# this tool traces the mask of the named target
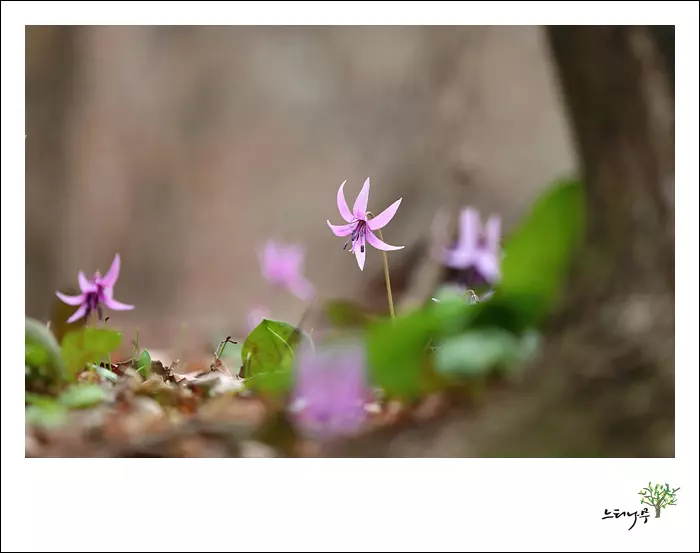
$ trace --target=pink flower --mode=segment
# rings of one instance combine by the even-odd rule
[[[56,296],[67,304],[80,307],[66,322],[71,323],[85,317],[89,317],[92,312],[97,311],[99,319],[102,320],[102,306],[118,311],[134,309],[134,306],[122,303],[113,298],[113,289],[118,279],[120,270],[120,255],[116,254],[112,264],[103,278],[99,272],[95,272],[92,279],[88,279],[81,270],[77,277],[82,294],[75,296],[69,296],[57,291]]]
[[[306,434],[319,439],[326,439],[353,434],[359,430],[366,417],[365,404],[369,388],[366,378],[365,353],[361,345],[333,346],[325,346],[316,351],[305,340],[296,353],[295,384],[292,396],[292,408],[295,424]]]
[[[482,229],[480,215],[476,209],[470,207],[463,210],[460,216],[460,226],[459,237],[455,245],[443,253],[443,261],[447,267],[458,270],[463,273],[460,278],[466,286],[472,287],[484,284],[492,285],[500,279],[500,262],[501,258],[500,243],[501,218],[493,214]]]
[[[265,279],[272,284],[286,289],[304,301],[313,297],[314,289],[310,282],[303,276],[302,269],[305,255],[303,250],[300,246],[292,245],[288,246],[280,245],[269,239],[263,250],[259,252],[262,273]]]
[[[405,246],[394,246],[387,244],[378,238],[373,232],[386,226],[393,218],[403,198],[401,198],[392,204],[377,216],[368,220],[367,215],[368,198],[370,189],[370,179],[367,178],[354,204],[352,213],[349,209],[343,193],[344,185],[346,181],[341,184],[337,194],[337,204],[341,217],[348,223],[344,225],[334,225],[327,221],[328,225],[335,235],[341,237],[350,236],[344,247],[351,241],[350,253],[355,254],[359,267],[363,271],[365,260],[365,247],[367,242],[378,250],[389,251],[400,250]]]
[[[252,332],[265,318],[269,319],[269,314],[267,310],[263,308],[258,307],[253,309],[249,312],[247,317],[247,321],[249,332]]]

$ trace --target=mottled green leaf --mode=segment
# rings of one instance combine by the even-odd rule
[[[497,367],[507,366],[520,360],[522,344],[519,338],[507,331],[497,328],[471,330],[462,335],[445,340],[435,353],[436,366],[439,373],[464,376],[482,375]]]
[[[123,334],[119,332],[107,329],[86,328],[70,332],[66,334],[61,345],[62,355],[70,374],[74,375],[89,363],[98,364],[100,360],[118,349],[121,344]]]
[[[439,327],[440,313],[433,309],[423,309],[399,316],[394,320],[390,319],[378,321],[370,325],[367,330],[367,355],[372,383],[383,389],[388,396],[406,399],[415,399],[424,393],[432,378],[430,365],[427,361],[428,347]]]
[[[101,402],[106,398],[106,391],[97,384],[75,384],[64,391],[58,398],[58,402],[62,405],[68,408],[84,408],[93,406]]]
[[[583,187],[579,181],[558,181],[546,190],[533,206],[531,211],[511,234],[505,246],[506,255],[502,261],[502,279],[497,288],[497,296],[517,310],[526,326],[539,323],[557,300],[574,254],[582,239],[585,219]]]
[[[264,319],[247,337],[241,350],[241,359],[243,367],[243,377],[253,377],[263,373],[289,369],[294,357],[294,350],[302,336],[301,331],[289,323]]]
[[[30,318],[25,318],[25,364],[31,367],[48,369],[54,380],[59,381],[67,379],[67,373],[65,364],[61,354],[61,350],[56,340],[45,324]]]
[[[147,378],[150,374],[152,361],[149,353],[147,350],[143,350],[137,359],[137,371]]]

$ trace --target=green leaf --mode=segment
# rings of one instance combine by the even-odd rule
[[[510,332],[497,328],[471,330],[462,335],[446,340],[435,354],[437,372],[444,374],[466,376],[487,374],[493,368],[506,366],[521,360],[523,353],[523,342]]]
[[[107,329],[86,328],[70,332],[66,334],[61,345],[61,349],[64,360],[71,376],[75,376],[77,372],[84,368],[86,364],[91,363],[99,364],[100,359],[117,350],[121,344],[123,335],[119,332]]]
[[[427,362],[427,347],[439,328],[441,311],[433,309],[424,309],[397,316],[395,320],[390,319],[377,321],[369,326],[366,333],[367,355],[371,379],[374,385],[383,388],[388,396],[411,400],[420,397],[432,380],[430,363]]]
[[[103,378],[115,382],[118,380],[118,375],[108,369],[103,367],[95,366],[96,372]]]
[[[294,354],[294,350],[300,340],[302,335],[301,331],[290,324],[284,322],[264,319],[247,337],[241,350],[241,359],[244,367],[243,372],[243,377],[252,377],[264,373],[286,369],[290,369]]]
[[[514,307],[525,326],[539,323],[557,300],[573,255],[583,236],[585,211],[583,189],[580,181],[557,181],[536,201],[530,213],[510,236],[505,247],[506,254],[502,262],[502,279],[497,288],[495,295]]]
[[[33,405],[27,408],[25,412],[26,422],[32,425],[47,427],[53,427],[61,425],[65,420],[67,416],[67,409],[62,405],[56,402],[39,405]]]
[[[149,353],[147,350],[143,350],[139,356],[137,360],[137,371],[141,373],[145,378],[150,374],[152,361]]]
[[[262,395],[277,397],[284,396],[291,388],[293,384],[293,372],[289,367],[281,370],[276,370],[260,373],[250,378],[246,379],[245,384],[246,388]]]
[[[106,398],[106,391],[97,384],[76,384],[65,390],[58,398],[58,402],[62,405],[68,408],[84,408],[93,406],[101,402]]]
[[[37,320],[29,318],[25,318],[25,365],[38,368],[45,367],[51,370],[51,375],[53,379],[58,381],[63,380],[67,377],[67,373],[64,361],[61,355],[60,347],[54,337],[46,326]]]
[[[372,314],[367,310],[355,303],[345,300],[329,300],[324,305],[324,311],[329,321],[332,325],[337,327],[352,328],[363,327],[376,318],[377,314]]]

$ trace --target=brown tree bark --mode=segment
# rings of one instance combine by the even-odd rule
[[[585,244],[575,257],[564,301],[546,328],[541,358],[525,369],[526,380],[504,396],[492,398],[480,414],[453,411],[449,417],[422,428],[370,435],[333,453],[340,456],[668,457],[674,455],[674,110],[669,67],[654,29],[634,27],[567,27],[549,27],[548,36],[576,143],[586,192],[588,216]]]

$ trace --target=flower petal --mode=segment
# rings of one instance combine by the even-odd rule
[[[363,270],[365,262],[366,249],[365,240],[365,236],[360,236],[358,240],[353,244],[353,251],[355,255],[360,269]]]
[[[339,188],[337,195],[337,204],[339,212],[343,219],[349,223],[353,221],[353,216],[349,208],[345,198],[343,189],[346,182],[345,180]]]
[[[120,255],[117,253],[114,258],[111,267],[102,279],[102,284],[107,288],[112,288],[116,283],[118,279],[120,271]]]
[[[404,248],[404,246],[393,246],[386,243],[381,240],[369,229],[366,233],[367,242],[377,249],[384,251],[392,251],[399,250]]]
[[[394,216],[403,198],[401,198],[392,204],[378,215],[368,221],[368,227],[372,230],[377,230],[382,228],[388,224]]]
[[[269,318],[269,313],[265,308],[257,307],[249,312],[247,316],[247,324],[250,333],[261,323],[264,318]]]
[[[56,290],[56,296],[60,299],[65,303],[69,305],[75,306],[80,305],[84,300],[84,295],[70,296],[66,295]]]
[[[333,232],[337,236],[342,237],[347,236],[351,234],[355,225],[356,224],[336,225],[331,224],[327,219],[327,223],[329,227]]]
[[[74,322],[82,318],[86,315],[88,309],[88,305],[87,304],[83,304],[67,321],[69,324]]]
[[[368,177],[365,182],[359,194],[356,199],[353,209],[353,213],[356,219],[365,219],[367,210],[368,203],[368,199],[370,188],[370,178]]]
[[[306,278],[299,276],[299,277],[287,283],[287,286],[290,292],[295,295],[299,298],[303,300],[307,300],[311,298],[314,294],[314,289],[312,285]]]
[[[460,217],[460,227],[459,232],[458,247],[473,248],[477,245],[480,231],[480,217],[479,212],[475,209],[470,207],[462,210]]]
[[[480,252],[475,256],[474,265],[485,280],[493,285],[500,280],[500,265],[498,256],[490,251],[485,250]]]
[[[106,307],[113,310],[120,311],[130,310],[134,309],[135,306],[122,303],[110,297],[105,297],[103,302]]]
[[[85,275],[83,271],[80,271],[78,275],[78,280],[81,292],[85,293],[94,290],[94,286]]]
[[[496,252],[499,250],[501,230],[501,221],[500,217],[496,215],[492,215],[487,221],[485,231],[486,242],[488,247],[492,252]]]

